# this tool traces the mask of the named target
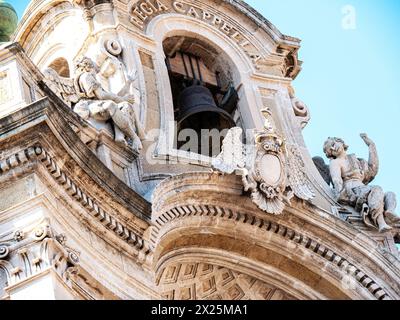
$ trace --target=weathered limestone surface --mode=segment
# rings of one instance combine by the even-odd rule
[[[242,1],[177,0],[133,0],[85,1],[32,0],[11,42],[0,44],[0,299],[253,299],[270,300],[293,299],[400,299],[399,226],[392,222],[389,230],[378,217],[395,217],[393,195],[365,203],[370,211],[359,211],[352,201],[339,201],[339,191],[348,196],[351,189],[342,190],[334,170],[325,181],[318,169],[329,172],[320,161],[317,169],[302,139],[302,130],[310,120],[310,110],[295,96],[292,81],[302,69],[298,54],[300,40],[282,34],[269,22]],[[174,140],[177,129],[175,104],[166,57],[183,47],[203,57],[204,68],[220,73],[220,80],[236,90],[238,103],[232,116],[237,126],[227,132],[220,156],[213,158],[190,151],[179,150]],[[363,137],[373,153],[373,142]]]

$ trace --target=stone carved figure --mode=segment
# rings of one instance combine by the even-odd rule
[[[130,95],[128,90],[131,83],[128,81],[126,86],[116,95],[103,89],[96,77],[97,69],[93,61],[89,57],[84,57],[77,62],[76,68],[75,81],[74,80],[75,88],[81,98],[73,110],[84,119],[93,118],[100,121],[105,121],[112,120],[114,125],[115,135],[115,142],[126,144],[126,137],[132,140],[134,150],[142,150],[141,139],[145,139],[145,134],[137,115],[132,106],[135,101],[134,96]]]
[[[241,142],[242,128],[231,128],[223,142],[222,153],[214,159],[212,164],[213,168],[221,172],[229,174],[235,173],[241,176],[245,192],[250,192],[252,200],[261,210],[270,214],[278,215],[282,214],[286,203],[290,204],[290,200],[295,196],[306,201],[309,201],[314,198],[314,191],[307,179],[299,152],[295,146],[286,146],[284,140],[280,135],[276,133],[275,126],[270,110],[267,108],[262,110],[265,120],[264,129],[256,132],[255,137],[255,143],[246,146]]]
[[[146,139],[146,135],[135,108],[138,104],[137,101],[137,95],[130,94],[131,88],[135,80],[133,77],[128,77],[125,84],[117,95],[104,89],[97,77],[99,70],[95,63],[89,57],[84,57],[76,62],[74,79],[62,78],[53,70],[49,69],[45,71],[46,82],[52,90],[56,93],[73,108],[76,113],[86,120],[94,119],[95,121],[106,122],[111,121],[114,127],[115,141],[123,145],[127,145],[130,139],[134,151],[140,151],[142,148],[142,141]]]
[[[395,214],[396,204],[396,196],[393,192],[384,193],[381,187],[369,185],[374,179],[378,173],[379,165],[378,155],[375,144],[366,134],[361,134],[361,137],[369,148],[369,160],[359,159],[354,154],[348,155],[347,153],[348,147],[342,139],[336,138],[328,138],[324,145],[324,151],[326,155],[330,160],[330,165],[329,170],[331,177],[335,198],[339,203],[353,207],[362,214],[364,222],[369,226],[378,228],[381,233],[392,229],[387,223],[398,223],[400,220]]]

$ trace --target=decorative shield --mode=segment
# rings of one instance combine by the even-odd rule
[[[264,130],[256,135],[256,155],[252,172],[250,172],[249,179],[253,180],[252,197],[253,201],[263,210],[271,214],[281,214],[284,208],[283,198],[283,194],[286,188],[286,171],[284,145],[283,139],[272,131]]]

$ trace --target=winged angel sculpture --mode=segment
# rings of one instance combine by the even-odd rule
[[[379,229],[380,232],[390,231],[393,227],[400,228],[400,218],[395,214],[396,206],[396,195],[392,192],[385,193],[381,187],[370,185],[378,173],[379,167],[379,160],[376,145],[366,134],[361,134],[361,137],[369,149],[369,157],[368,161],[360,158],[353,154],[347,154],[348,147],[342,139],[338,138],[328,138],[324,145],[324,153],[330,161],[330,165],[326,165],[323,159],[318,157],[314,158],[314,162],[328,184],[332,183],[334,196],[340,204],[352,207],[361,213],[364,222],[367,226]]]
[[[118,94],[111,93],[103,88],[97,76],[99,71],[94,61],[87,57],[83,57],[76,63],[74,79],[60,77],[53,69],[47,69],[45,73],[46,81],[50,88],[62,97],[74,110],[79,115],[86,120],[95,119],[96,121],[105,122],[111,121],[114,127],[115,141],[120,144],[125,145],[130,141],[134,150],[139,151],[142,149],[142,140],[146,139],[145,132],[135,110],[135,102],[137,102],[135,96],[130,94],[131,88],[135,80],[133,76],[128,76],[125,84]]]
[[[290,205],[291,199],[295,196],[303,200],[308,201],[312,200],[315,196],[314,191],[304,171],[304,164],[298,150],[294,145],[290,146],[286,145],[283,138],[276,133],[274,124],[270,110],[267,108],[262,110],[265,120],[264,129],[255,133],[255,144],[245,146],[242,142],[241,137],[243,132],[241,128],[237,127],[230,129],[223,142],[222,151],[220,155],[213,160],[213,167],[219,171],[228,174],[236,174],[241,176],[245,192],[251,192],[251,196],[252,200],[260,209],[269,214],[278,215],[282,214],[285,207],[285,203]]]

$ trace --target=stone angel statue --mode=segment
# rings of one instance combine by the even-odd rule
[[[391,192],[385,193],[380,186],[368,185],[373,181],[377,174],[379,169],[379,161],[375,143],[365,134],[361,134],[361,137],[369,148],[369,161],[358,158],[353,154],[347,155],[348,147],[342,139],[338,138],[328,138],[324,145],[324,152],[330,161],[329,172],[331,181],[333,185],[334,196],[339,203],[353,207],[362,214],[365,224],[369,226],[377,228],[381,232],[389,231],[393,228],[388,224],[398,224],[400,227],[400,218],[396,216],[395,212],[396,208],[396,195]]]
[[[98,69],[95,63],[89,57],[83,57],[76,63],[74,79],[68,79],[60,77],[55,71],[50,69],[46,70],[45,75],[48,81],[50,88],[62,97],[74,110],[79,115],[85,120],[89,120],[93,119],[97,121],[104,122],[112,121],[115,141],[123,145],[127,145],[130,139],[134,151],[139,151],[143,148],[142,141],[146,139],[145,131],[139,119],[135,106],[135,96],[130,94],[130,90],[135,78],[130,76],[123,87],[118,94],[111,93],[103,88],[97,77]]]
[[[255,133],[255,142],[252,144],[244,145],[241,138],[243,131],[241,128],[237,127],[230,129],[223,142],[222,151],[220,155],[213,159],[212,165],[214,169],[227,174],[234,173],[241,176],[245,192],[250,191],[253,202],[262,210],[270,214],[278,215],[282,213],[286,203],[290,204],[290,200],[295,196],[306,201],[311,201],[314,197],[314,191],[306,176],[304,169],[304,164],[295,145],[286,147],[283,139],[275,132],[275,127],[270,110],[267,108],[261,111],[265,118],[264,129]]]

